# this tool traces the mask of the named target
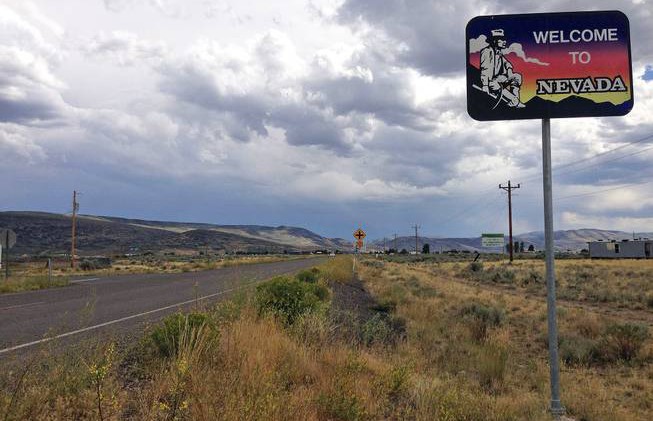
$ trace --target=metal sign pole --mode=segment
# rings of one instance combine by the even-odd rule
[[[550,118],[544,118],[542,124],[543,181],[544,210],[545,234],[546,277],[547,285],[547,308],[549,352],[551,392],[551,411],[553,415],[558,416],[564,415],[566,411],[561,404],[560,397],[559,370],[558,341],[556,306],[555,275],[554,268],[554,240],[552,192],[551,146],[550,127]]]
[[[5,280],[9,280],[9,230],[8,228],[5,232],[5,261]]]

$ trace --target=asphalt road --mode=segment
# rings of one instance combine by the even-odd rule
[[[0,357],[21,353],[53,340],[74,341],[85,336],[100,334],[107,330],[130,332],[141,330],[145,324],[155,322],[179,309],[223,299],[238,290],[276,275],[291,273],[318,264],[322,258],[312,258],[270,263],[236,266],[207,271],[169,274],[151,274],[92,277],[77,280],[71,285],[66,287],[0,295]]]

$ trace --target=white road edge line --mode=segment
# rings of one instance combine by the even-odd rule
[[[24,307],[32,306],[46,303],[44,302],[32,302],[34,303],[29,303],[16,305],[5,307],[0,308],[0,311],[6,310],[19,308]]]
[[[246,285],[221,291],[220,292],[204,296],[171,305],[124,317],[84,328],[68,332],[51,337],[46,338],[7,348],[0,350],[0,355],[9,352],[47,342],[100,328],[132,319],[155,313],[195,302],[200,300],[204,300],[210,298],[237,290],[256,283],[259,281],[257,281]]]
[[[92,281],[101,279],[97,277],[96,278],[92,278],[77,280],[73,280],[69,282],[71,283],[79,283]]]

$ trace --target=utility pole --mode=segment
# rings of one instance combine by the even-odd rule
[[[394,237],[394,250],[395,254],[398,254],[397,243],[397,235],[395,232]]]
[[[418,229],[421,228],[418,224],[416,224],[411,228],[414,228],[415,232],[415,255],[419,254],[418,253]]]
[[[5,280],[8,280],[10,274],[9,271],[9,230],[5,231],[5,242],[6,247],[5,250]],[[1,251],[1,246],[0,249]]]
[[[511,200],[512,194],[512,190],[520,188],[520,184],[515,185],[511,185],[511,181],[509,179],[507,186],[500,184],[499,188],[508,192],[508,197],[509,219],[509,244],[510,262],[513,262],[513,250],[514,246],[513,242],[512,225],[512,204]]]
[[[74,269],[75,267],[75,257],[76,235],[76,216],[79,209],[79,204],[77,201],[77,191],[73,191],[72,215],[72,230],[71,253],[71,268]]]

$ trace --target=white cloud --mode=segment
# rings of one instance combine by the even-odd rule
[[[651,232],[651,227],[653,227],[653,218],[649,217],[636,217],[614,216],[597,216],[589,214],[584,214],[573,212],[565,212],[561,214],[562,229],[594,228],[614,230],[619,230],[627,232]]]
[[[114,31],[110,33],[101,32],[92,39],[84,49],[87,55],[92,56],[105,57],[122,66],[128,66],[133,65],[139,60],[151,60],[155,64],[159,63],[167,53],[167,47],[165,43],[140,39],[136,34],[124,31]]]
[[[0,49],[0,122],[19,122],[27,124],[39,121],[57,119],[65,112],[66,106],[60,94],[66,85],[55,75],[54,70],[63,56],[56,44],[50,42],[38,28],[14,10],[4,5],[0,5],[0,37],[2,41]],[[30,16],[39,15],[34,8],[29,7]],[[55,33],[53,41],[57,41]],[[42,16],[39,21],[45,21]]]
[[[34,164],[46,159],[46,154],[42,147],[36,144],[33,139],[29,138],[26,130],[20,126],[12,124],[0,123],[0,163],[7,164],[11,163],[15,164],[16,160],[29,164]]]

